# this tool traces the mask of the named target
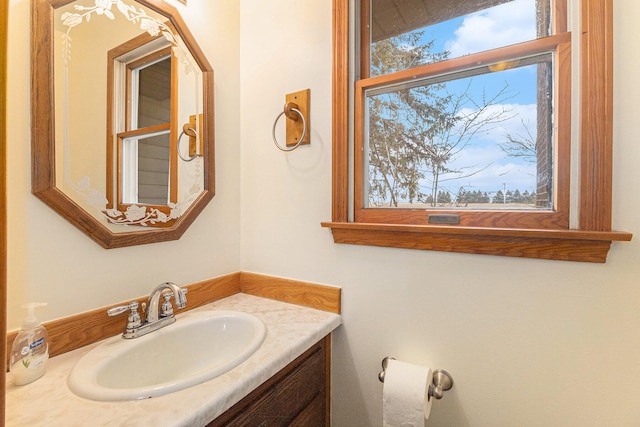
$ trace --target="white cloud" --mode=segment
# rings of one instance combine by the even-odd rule
[[[503,116],[504,121],[488,125],[475,135],[475,139],[484,141],[488,141],[496,143],[505,141],[507,134],[514,136],[518,135],[523,136],[527,136],[527,130],[535,140],[536,134],[537,110],[536,104],[497,104],[488,106],[480,117],[479,121],[486,120],[490,117],[495,117],[499,115],[501,111],[504,111]],[[473,115],[474,111],[466,108],[459,111],[461,116]]]
[[[535,163],[507,156],[498,144],[506,141],[506,134],[525,136],[527,132],[523,125],[527,125],[532,138],[535,138],[536,128],[536,104],[501,104],[491,106],[482,114],[487,116],[502,109],[509,111],[508,115],[509,119],[487,127],[481,134],[477,134],[467,147],[456,156],[447,166],[452,169],[464,170],[463,175],[475,172],[472,176],[447,184],[453,188],[463,185],[473,190],[494,191],[501,189],[504,183],[512,190],[517,188],[521,191],[535,189],[536,169]],[[473,111],[464,109],[461,114],[467,114]]]
[[[506,142],[508,134],[514,136],[529,136],[535,140],[537,109],[536,104],[513,103],[509,104],[490,105],[482,115],[489,118],[504,109],[507,119],[501,122],[489,125],[476,135],[468,146],[447,165],[450,169],[466,171],[461,175],[472,174],[465,178],[450,180],[456,174],[449,174],[441,184],[442,187],[454,192],[461,186],[471,190],[494,192],[503,188],[524,190],[535,191],[536,179],[536,164],[522,159],[507,156],[498,144]],[[454,31],[454,37],[445,44],[445,48],[451,52],[451,58],[479,52],[536,38],[535,9],[535,0],[514,0],[492,8],[472,14],[464,18],[462,24]],[[464,109],[459,112],[463,115],[473,113],[473,109]]]
[[[527,40],[534,38],[536,34],[535,21],[535,0],[515,0],[471,15],[464,19],[462,24],[455,32],[455,38],[445,43],[445,48],[451,52],[451,57],[457,57]]]
[[[491,110],[496,110],[500,108],[504,108],[508,119],[493,126],[490,126],[486,132],[479,136],[483,139],[501,142],[505,140],[507,134],[514,136],[518,135],[527,136],[527,130],[534,140],[536,136],[537,110],[536,104],[529,104],[525,105],[519,104],[506,104],[504,105],[492,106],[488,109],[490,114]]]
[[[518,189],[522,192],[526,190],[531,191],[535,189],[536,173],[536,168],[535,164],[516,162],[514,158],[507,157],[503,151],[496,145],[480,146],[468,147],[459,158],[448,165],[451,169],[464,168],[465,174],[474,173],[470,176],[447,184],[452,188],[463,186],[470,190],[478,190],[491,192],[503,189],[503,183],[511,190]]]

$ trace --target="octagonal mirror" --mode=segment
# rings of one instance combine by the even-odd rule
[[[213,70],[176,9],[162,0],[32,0],[32,193],[106,249],[179,239],[214,196],[214,149]]]

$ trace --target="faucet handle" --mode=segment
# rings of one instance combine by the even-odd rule
[[[135,301],[128,304],[111,308],[107,310],[107,314],[112,317],[123,313],[128,310],[133,310],[137,311],[139,304],[137,301]]]
[[[174,313],[173,307],[170,300],[174,295],[173,291],[169,291],[162,294],[164,301],[161,307],[161,312],[160,317],[164,318],[165,317],[173,317]],[[184,296],[188,292],[188,288],[181,288],[180,291]]]
[[[134,301],[129,304],[121,306],[114,307],[106,311],[109,316],[116,316],[123,313],[128,310],[130,310],[124,334],[125,337],[129,337],[137,329],[142,325],[142,321],[140,315],[138,311],[139,303],[136,301]]]
[[[163,297],[164,295],[166,299],[167,294],[168,295],[170,299],[170,297],[174,297],[174,295],[173,291],[169,290],[169,291],[163,293]],[[181,293],[184,295],[186,295],[188,292],[188,288],[184,287],[186,288],[180,288]]]
[[[173,307],[169,299],[173,296],[173,292],[167,292],[162,294],[164,301],[162,304],[160,317],[162,318],[167,317],[172,317],[174,314]]]

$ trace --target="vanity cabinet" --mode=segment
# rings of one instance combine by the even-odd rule
[[[328,335],[243,399],[213,421],[206,427],[271,427],[288,426],[311,427],[328,427],[330,423],[329,413],[330,367],[330,335]]]

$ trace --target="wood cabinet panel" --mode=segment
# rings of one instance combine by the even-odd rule
[[[305,408],[295,418],[289,425],[289,427],[324,427],[330,424],[328,422],[325,418],[326,407],[325,402],[325,396],[317,395],[315,399]]]

